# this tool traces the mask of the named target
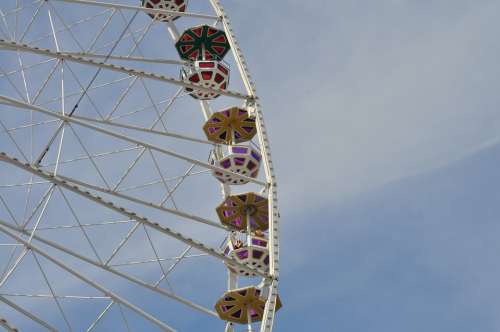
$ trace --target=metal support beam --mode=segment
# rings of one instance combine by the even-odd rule
[[[18,108],[36,111],[52,117],[57,118],[65,122],[74,123],[86,128],[91,129],[106,135],[110,136],[153,150],[203,167],[211,170],[220,172],[224,174],[229,174],[235,177],[264,186],[267,184],[252,177],[229,171],[223,168],[214,166],[209,164],[183,155],[139,140],[128,137],[128,136],[111,131],[92,125],[72,117],[53,112],[46,109],[29,104],[25,102],[0,95],[0,103],[4,103]]]
[[[59,332],[56,328],[46,322],[15,303],[11,301],[5,297],[0,295],[0,302],[2,302],[14,309],[16,311],[27,317],[46,329],[47,330],[53,332]]]
[[[92,60],[62,52],[56,52],[52,50],[35,47],[30,46],[26,44],[21,44],[0,39],[0,49],[14,50],[22,52],[26,52],[54,58],[61,59],[87,65],[98,67],[109,70],[126,74],[132,76],[137,76],[175,85],[202,91],[211,92],[230,97],[247,100],[248,99],[254,99],[251,97],[238,92],[202,87],[204,86],[184,82],[184,81],[169,77],[139,70],[133,69]]]
[[[214,227],[227,231],[229,230],[227,227],[219,223],[217,223],[211,220],[187,213],[179,210],[169,208],[142,200],[123,194],[119,192],[97,186],[72,178],[60,175],[58,175],[61,179],[69,183],[107,194],[123,199],[127,200],[131,202],[145,206],[165,212],[187,219],[208,225]]]
[[[163,330],[169,332],[176,332],[174,329],[138,307],[134,305],[115,293],[100,285],[76,271],[59,260],[46,253],[45,251],[30,243],[29,243],[22,238],[11,232],[4,227],[0,225],[0,231],[20,243],[21,243],[34,252],[38,254],[80,280],[111,298],[116,302],[125,306],[159,327]]]
[[[52,1],[63,2],[75,4],[79,4],[95,6],[107,8],[122,9],[140,11],[151,14],[166,14],[170,15],[181,16],[214,20],[218,19],[218,17],[213,15],[199,14],[200,13],[183,12],[161,9],[156,9],[148,8],[140,6],[136,6],[113,3],[101,2],[97,1],[81,0],[50,0]]]
[[[102,263],[91,259],[61,245],[37,235],[33,235],[34,240],[38,241],[53,248],[71,256],[77,259],[120,277],[140,286],[172,299],[203,313],[217,317],[216,313],[181,297],[175,294],[158,287],[151,285],[136,278]],[[29,232],[20,228],[0,220],[0,225],[16,232],[28,235]]]
[[[94,195],[87,191],[84,191],[75,185],[71,185],[54,174],[28,164],[24,164],[16,158],[10,157],[5,152],[0,152],[0,160],[47,180],[57,185],[96,203],[120,214],[145,225],[163,234],[167,235],[210,255],[218,259],[238,267],[246,271],[260,275],[264,278],[268,278],[268,275],[263,271],[237,261],[212,248],[208,247],[204,244],[200,242],[187,237],[180,233],[174,231],[167,227],[163,227],[158,223],[150,221],[148,218],[137,215],[136,213],[128,210],[123,207],[115,205],[113,202],[103,200],[102,197]]]
[[[157,58],[149,58],[129,56],[117,56],[111,55],[90,53],[80,52],[64,52],[66,54],[78,57],[86,57],[91,58],[102,59],[106,58],[110,60],[125,61],[139,62],[150,63],[162,64],[179,65],[187,65],[188,63],[182,60],[172,60]]]

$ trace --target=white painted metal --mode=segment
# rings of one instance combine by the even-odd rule
[[[11,242],[0,243],[0,250],[10,249],[7,262],[0,262],[0,302],[48,331],[58,331],[59,327],[14,302],[15,298],[52,299],[63,322],[64,330],[74,330],[60,301],[69,299],[110,301],[86,329],[90,331],[98,330],[100,322],[115,308],[120,311],[122,322],[130,332],[129,315],[133,312],[165,331],[175,331],[169,325],[88,276],[80,269],[66,263],[59,254],[66,255],[116,277],[180,303],[209,317],[218,317],[214,311],[176,294],[168,278],[186,260],[211,257],[260,276],[268,299],[263,320],[259,327],[250,320],[245,331],[272,331],[276,307],[279,272],[279,217],[275,179],[268,139],[258,98],[245,61],[227,16],[219,0],[208,0],[214,13],[177,12],[169,10],[144,8],[138,5],[89,0],[36,0],[27,4],[17,0],[8,0],[16,5],[3,11],[4,3],[0,4],[0,53],[17,61],[18,68],[3,69],[0,61],[0,82],[13,92],[0,97],[0,135],[5,134],[11,147],[22,161],[0,152],[0,161],[24,172],[30,179],[0,181],[0,190],[17,188],[25,191],[24,213],[20,215],[11,209],[0,191],[0,207],[6,211],[9,221],[0,219],[0,236],[9,237]],[[236,261],[201,241],[194,240],[172,229],[139,214],[133,207],[167,214],[188,220],[193,227],[202,224],[217,232],[232,231],[214,220],[181,210],[176,194],[196,175],[200,176],[218,171],[249,182],[269,199],[269,235],[270,269],[267,273]],[[181,98],[191,98],[184,92],[185,88],[213,92],[243,104],[256,118],[258,144],[250,142],[262,155],[265,179],[255,179],[225,170],[156,143],[158,139],[174,139],[180,144],[187,143],[214,149],[216,158],[223,157],[221,146],[183,132],[181,128],[172,131],[164,117]],[[188,20],[212,21],[213,25],[224,29],[230,43],[234,62],[245,88],[245,92],[204,88],[157,72],[124,67],[113,63],[128,62],[134,65],[173,67],[186,65],[186,61],[147,56],[142,43],[158,23],[164,25],[174,43],[179,37],[177,21],[161,22],[151,20],[140,28],[131,25],[138,14],[170,14]],[[32,256],[49,289],[46,293],[2,292],[2,286],[15,277],[15,272]],[[62,295],[53,285],[38,257],[43,257],[104,295]],[[89,234],[89,228],[107,227],[113,225],[131,227],[109,254],[102,254]],[[67,193],[72,193],[89,203],[121,215],[125,219],[115,220],[84,221]],[[93,258],[44,236],[41,232],[76,229],[91,248]],[[145,231],[146,243],[153,251],[155,258],[115,260],[138,231]],[[69,210],[75,225],[44,226],[49,206],[56,194]],[[102,166],[103,160],[131,152],[137,154],[117,181],[111,181]],[[79,128],[99,133],[124,144],[105,151],[90,149]],[[128,84],[110,110],[104,110],[92,93],[123,83]],[[94,84],[94,79],[87,85],[79,72],[71,68],[73,64],[85,65],[91,71],[115,73],[128,76]],[[155,263],[162,273],[154,283],[144,281],[119,269]],[[46,150],[41,153],[35,149],[34,133],[53,124],[59,128],[46,145],[47,149],[53,145],[54,157],[45,158]],[[65,169],[84,161],[90,163],[102,185],[83,180],[76,176],[65,176]],[[159,179],[133,184],[125,183],[146,156],[153,162],[153,168],[142,171],[158,173]],[[143,87],[148,106],[136,108],[126,114],[117,111],[136,87]],[[188,245],[174,255],[164,256],[157,246],[157,235]],[[185,171],[174,176],[163,174],[166,165],[159,160],[160,156],[169,156],[187,163]],[[78,102],[70,112],[69,100],[76,97],[85,98],[99,116],[95,118],[75,112]],[[103,10],[72,21],[66,21],[67,15],[59,6]],[[151,81],[178,88],[173,97],[157,101],[157,92],[148,85]],[[76,29],[93,23],[98,18],[103,19],[93,29],[90,46],[79,40]],[[122,121],[152,110],[156,119],[151,126]],[[122,20],[125,26],[120,37],[103,44],[102,40],[117,20]],[[132,194],[139,190],[147,190],[161,186],[165,193],[156,201]],[[70,133],[84,153],[66,158],[64,150]],[[35,90],[30,72],[49,64],[51,68]],[[34,39],[29,35],[44,14],[48,17],[49,29]],[[211,101],[198,101],[205,121],[212,113]],[[48,99],[42,97],[56,80],[59,85],[59,94]],[[22,114],[30,118],[28,122],[11,124],[4,119]],[[238,288],[238,277],[228,271],[227,289]],[[132,44],[129,50],[111,54],[123,39]],[[20,132],[31,136],[29,145],[19,142]],[[231,187],[227,184],[221,184],[223,198],[231,194]],[[225,332],[241,331],[237,325],[225,324]],[[29,9],[33,15],[24,24],[22,14]],[[1,318],[0,325],[10,331],[17,331]],[[68,81],[76,82],[80,90],[70,91]],[[69,50],[64,45],[70,38],[76,47]],[[31,56],[40,59],[35,63],[26,60]],[[155,144],[146,142],[145,134],[149,136]],[[48,44],[54,47],[42,48],[35,46]],[[34,193],[43,187],[43,195]],[[127,130],[119,133],[111,128]],[[202,253],[191,253],[192,248]],[[40,120],[40,116],[52,118]]]
[[[151,63],[162,64],[181,65],[185,65],[187,62],[180,60],[172,60],[157,58],[149,58],[129,56],[108,56],[104,54],[87,53],[83,52],[79,53],[73,52],[65,52],[65,54],[72,55],[78,57],[85,57],[101,59],[106,58],[113,60],[125,61],[136,62]]]
[[[0,295],[0,302],[4,303],[5,304],[14,309],[14,310],[19,312],[28,318],[39,324],[42,328],[43,327],[49,331],[54,332],[58,332],[58,330],[57,329],[28,311],[5,297]]]
[[[236,92],[224,90],[209,88],[199,85],[186,83],[185,81],[165,76],[147,72],[101,62],[97,62],[80,56],[75,56],[70,54],[54,52],[48,49],[43,49],[23,44],[19,44],[15,42],[9,42],[0,38],[0,49],[13,50],[20,52],[26,52],[74,62],[118,72],[133,76],[137,76],[159,81],[193,89],[196,90],[211,92],[230,97],[247,100],[253,97]]]
[[[45,258],[87,284],[113,299],[113,300],[122,304],[129,308],[153,323],[165,331],[172,332],[176,331],[166,324],[157,319],[113,292],[88,278],[65,264],[59,260],[49,255],[41,249],[29,243],[20,237],[0,226],[0,231],[19,242],[23,244],[32,251]]]
[[[247,65],[230,24],[229,18],[225,13],[222,5],[219,0],[209,0],[217,14],[221,19],[230,43],[232,51],[236,60],[248,94],[252,97],[248,106],[256,115],[258,136],[266,174],[266,179],[268,183],[269,217],[269,237],[270,257],[270,273],[273,279],[270,288],[269,295],[261,328],[261,332],[272,332],[274,319],[278,286],[279,270],[279,215],[277,197],[277,184],[271,157],[270,146],[259,101],[257,97],[255,85],[251,78]]]
[[[127,280],[140,286],[149,289],[167,297],[171,298],[196,310],[214,316],[217,314],[201,306],[179,296],[173,293],[157,287],[157,285],[151,285],[139,279],[117,270],[108,265],[102,264],[77,253],[54,242],[34,234],[34,238],[41,243],[42,243],[72,256],[82,261],[93,265]],[[12,230],[25,234],[28,233],[22,229],[16,228],[1,220],[0,221],[0,225]]]
[[[46,172],[29,164],[24,164],[15,158],[9,157],[3,151],[0,155],[0,160],[7,163],[50,181],[55,185],[59,186],[93,201],[96,203],[125,216],[137,221],[137,223],[142,223],[166,235],[168,235],[178,240],[196,248],[223,261],[233,264],[238,267],[261,276],[267,278],[267,274],[260,270],[247,265],[242,264],[220,253],[216,250],[208,247],[204,244],[187,237],[180,233],[174,231],[167,227],[162,227],[159,223],[151,221],[144,217],[139,216],[135,212],[129,211],[122,207],[116,205],[112,202],[103,200],[101,197],[93,195],[89,192],[81,190],[78,186],[71,184],[49,172]]]
[[[147,13],[156,14],[174,14],[177,16],[183,16],[199,18],[210,19],[217,19],[217,17],[213,15],[207,15],[195,13],[183,12],[174,11],[162,9],[153,9],[137,6],[125,5],[116,3],[102,2],[98,1],[80,0],[51,0],[54,1],[83,4],[87,5],[104,7],[106,8],[125,9],[138,11],[142,11]]]
[[[243,179],[250,182],[261,185],[267,185],[263,182],[244,175],[232,172],[216,166],[211,165],[208,163],[197,160],[176,152],[169,150],[141,141],[129,137],[125,135],[114,132],[80,121],[75,118],[53,112],[39,107],[33,106],[27,103],[0,95],[0,103],[3,102],[16,107],[25,108],[30,110],[39,112],[52,117],[57,118],[63,121],[74,123],[79,125],[119,139],[142,146],[145,148],[160,152],[209,169],[214,171],[218,171],[225,174],[229,174],[234,177]]]

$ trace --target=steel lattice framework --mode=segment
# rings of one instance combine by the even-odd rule
[[[272,331],[276,311],[282,305],[278,295],[279,263],[279,218],[276,182],[267,132],[255,86],[229,20],[219,0],[115,0],[4,0],[0,8],[0,331],[85,331],[184,330],[192,321],[208,330],[243,331]],[[195,29],[185,38],[195,38],[198,25],[206,38],[213,32],[214,52],[220,47],[223,58],[211,54],[197,41],[197,58],[192,61],[180,54],[189,43],[178,44],[184,29]],[[216,208],[231,198],[239,196],[245,225],[240,230],[218,220]],[[226,113],[228,127],[240,114],[254,131],[222,131],[239,137],[211,137],[206,123],[221,121]],[[197,80],[206,78],[203,60],[214,61],[231,71],[223,85],[200,84]],[[238,249],[246,240],[248,245],[257,244],[251,253],[267,248],[266,267],[228,252]],[[244,205],[246,197],[267,201],[267,208],[257,212],[268,216],[265,228],[250,221],[256,207]],[[232,306],[213,309],[216,302],[235,300],[242,295],[253,305],[237,302],[246,311],[231,320]],[[231,160],[242,161],[253,167],[260,162],[261,172],[241,172],[237,165],[225,167]],[[192,98],[194,92],[211,98]]]

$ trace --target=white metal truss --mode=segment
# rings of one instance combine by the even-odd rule
[[[114,65],[87,59],[84,57],[93,57],[88,55],[81,56],[44,49],[14,42],[9,42],[0,38],[0,48],[23,52],[28,52],[53,58],[70,61],[78,63],[123,73],[132,76],[136,76],[150,79],[185,87],[210,92],[214,92],[221,95],[248,100],[252,100],[251,96],[246,95],[236,92],[223,90],[212,88],[208,88],[194,84],[184,82],[184,81],[162,75],[152,73]]]
[[[126,5],[114,3],[96,1],[80,0],[51,0],[56,1],[72,3],[84,4],[94,6],[98,6],[106,8],[122,9],[126,9],[138,11],[142,11],[147,13],[156,14],[174,14],[180,16],[192,17],[199,18],[209,19],[213,20],[219,18],[213,15],[209,15],[194,13],[173,11],[169,10],[161,9],[151,9],[143,7],[137,6]]]
[[[182,289],[202,276],[204,290],[220,289],[220,297],[225,287],[214,287],[197,267],[216,264],[228,280],[226,289],[236,289],[240,283],[237,276],[225,270],[223,262],[258,276],[267,299],[262,322],[238,325],[225,323],[225,332],[253,331],[270,332],[273,328],[278,292],[279,268],[279,218],[276,183],[268,138],[256,90],[228,17],[219,0],[190,1],[186,12],[141,7],[139,0],[4,0],[0,5],[0,197],[0,305],[9,308],[8,317],[0,317],[0,330],[19,331],[11,322],[19,323],[19,317],[32,321],[32,326],[49,331],[99,331],[102,324],[112,315],[115,330],[134,331],[133,321],[141,319],[161,331],[176,331],[168,317],[151,312],[144,294],[154,294],[172,306],[178,305],[214,322],[219,317],[211,308],[213,304],[196,298],[199,288],[183,294]],[[214,209],[222,200],[246,186],[268,198],[270,267],[268,273],[224,255],[219,244],[233,230],[213,219]],[[204,161],[212,148],[217,159],[223,156],[223,146],[207,141],[199,126],[210,117],[215,109],[236,103],[244,107],[256,118],[257,136],[249,143],[261,153],[264,172],[257,178],[241,175]],[[226,90],[208,88],[176,78],[180,69],[192,65],[178,57],[173,46],[185,25],[209,24],[225,31],[231,50],[227,60],[242,89],[231,86]],[[67,301],[106,304],[82,326],[75,327]],[[220,183],[209,175],[214,171],[240,178],[249,183],[239,188]],[[25,271],[39,278],[42,290],[20,289]],[[186,88],[219,94],[216,101],[192,100]],[[54,280],[54,268],[72,277],[74,287],[61,288],[60,280]],[[185,123],[191,104],[201,111],[202,118]],[[180,20],[162,22],[151,19],[150,14],[174,15]],[[124,283],[144,293],[140,297],[114,286]],[[52,306],[50,315],[41,311],[36,301]],[[169,40],[170,52],[154,40]],[[139,251],[136,257],[131,249]]]
[[[202,243],[189,238],[178,232],[174,231],[168,227],[162,227],[159,223],[151,221],[148,218],[140,216],[135,213],[104,199],[100,196],[94,195],[87,191],[82,190],[78,186],[61,179],[53,173],[47,172],[28,164],[24,164],[15,158],[10,157],[0,151],[0,160],[47,180],[58,186],[66,189],[107,208],[132,219],[138,223],[142,223],[155,230],[165,234],[200,250],[221,260],[234,264],[238,267],[260,275],[265,278],[269,276],[264,272],[251,266],[242,264],[220,253],[215,249],[208,247]],[[32,232],[30,239],[34,236],[34,232]]]
[[[263,157],[264,165],[268,187],[269,213],[269,243],[271,248],[270,253],[270,272],[272,279],[268,300],[266,304],[265,314],[262,322],[261,331],[272,331],[278,292],[279,266],[279,214],[277,198],[277,184],[271,157],[270,146],[265,126],[262,112],[256,93],[255,85],[251,78],[247,65],[230,24],[229,18],[225,13],[222,5],[219,0],[210,0],[219,17],[221,17],[223,25],[232,47],[232,51],[234,54],[248,94],[253,97],[253,102],[251,105],[257,117],[257,127],[258,135]]]

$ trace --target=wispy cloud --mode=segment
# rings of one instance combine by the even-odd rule
[[[268,31],[243,40],[264,101],[283,197],[288,207],[299,206],[290,202],[300,197],[308,201],[326,201],[364,190],[370,187],[447,162],[498,134],[500,115],[497,111],[499,79],[497,61],[500,51],[496,38],[500,29],[495,13],[500,9],[496,1],[466,2],[439,1],[435,2],[393,1],[370,3],[355,1],[318,2],[306,5],[291,1],[285,6],[281,3],[270,3],[266,13],[258,4],[244,4],[245,8],[234,7],[235,23],[243,35],[252,36],[248,20],[242,16],[259,15],[259,23],[270,27]]]

